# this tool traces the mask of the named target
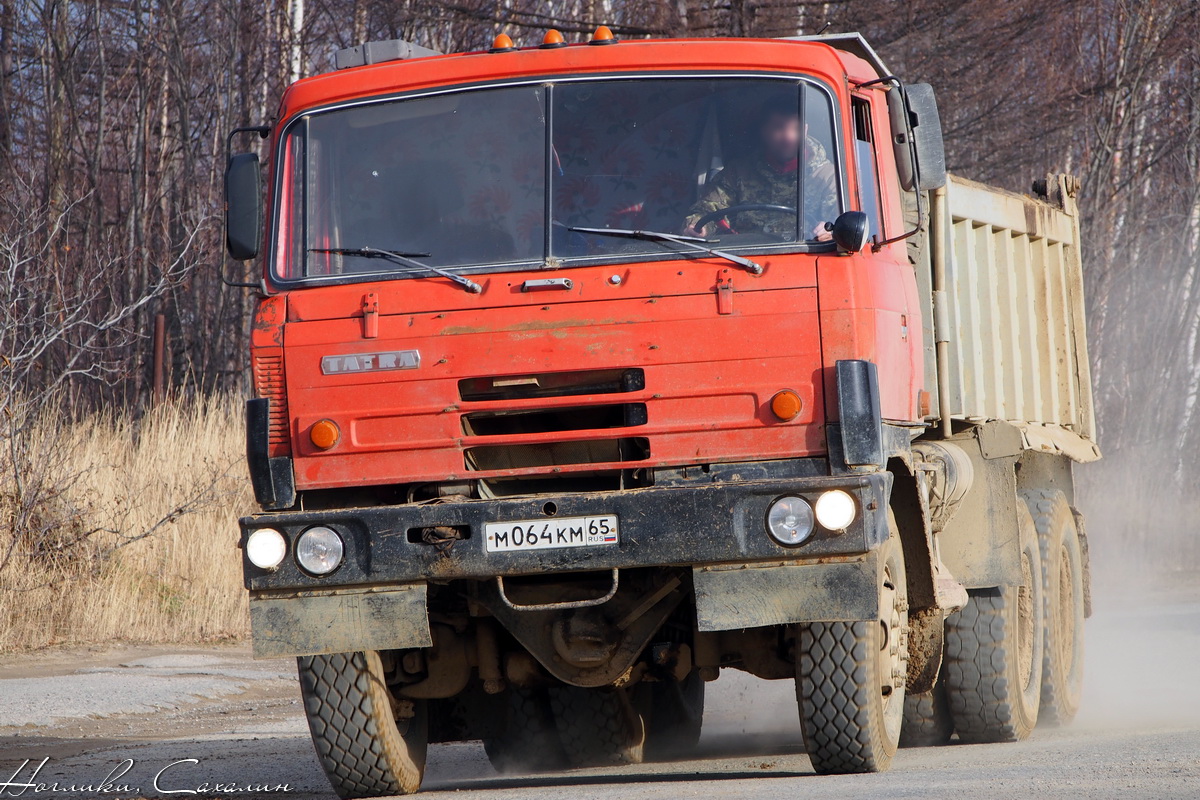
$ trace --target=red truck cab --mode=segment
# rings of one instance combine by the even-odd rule
[[[373,43],[338,53],[339,70],[290,85],[267,137],[266,203],[260,201],[258,156],[232,155],[227,171],[229,252],[240,260],[261,256],[262,278],[250,349],[255,396],[247,405],[247,458],[261,512],[240,522],[257,654],[296,655],[317,750],[336,790],[347,798],[416,790],[426,742],[482,738],[498,767],[626,762],[696,742],[704,684],[726,666],[796,681],[810,756],[819,772],[885,769],[898,742],[906,690],[930,691],[942,659],[942,620],[968,597],[938,558],[929,486],[950,497],[968,482],[950,443],[925,452],[916,444],[932,421],[925,360],[932,349],[911,253],[922,241],[931,197],[946,180],[935,106],[927,86],[903,86],[858,35],[792,40],[617,41],[603,28],[587,43],[516,48],[503,36],[490,51],[439,56],[403,42]],[[343,707],[362,709],[375,725],[354,725]]]
[[[890,130],[884,84],[855,88],[877,76],[864,60],[823,43],[645,42],[433,57],[344,70],[298,82],[287,91],[271,143],[276,150],[264,247],[268,293],[256,320],[253,359],[260,395],[274,399],[271,455],[291,457],[296,490],[510,479],[825,454],[826,423],[838,418],[826,405],[826,379],[837,360],[861,359],[877,364],[883,418],[918,423],[922,368],[919,306],[903,240],[849,255],[830,242],[796,241],[795,224],[778,213],[778,233],[725,233],[713,244],[761,264],[762,273],[668,243],[573,233],[570,226],[681,231],[701,181],[727,161],[755,157],[754,114],[781,95],[806,113],[805,128],[834,165],[839,209],[871,209],[877,242],[906,231],[892,147],[862,146]],[[564,386],[557,396],[522,380],[589,381],[636,368],[644,384],[599,414],[575,414],[581,394]],[[440,276],[383,260],[310,251],[363,246],[437,254],[416,261],[455,270],[481,287],[477,293]],[[772,412],[771,399],[785,389],[798,397],[799,411],[785,421]],[[337,425],[337,444],[321,449],[309,434],[322,419]],[[610,121],[624,113],[628,129],[595,134],[597,119]],[[411,119],[371,120],[391,108],[411,110]],[[763,59],[797,71],[764,74]],[[372,352],[413,355],[372,361]],[[507,392],[484,384],[508,380]],[[287,325],[286,353],[277,326]]]

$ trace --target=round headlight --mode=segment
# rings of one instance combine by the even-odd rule
[[[814,513],[808,502],[802,498],[793,496],[785,496],[774,501],[769,508],[767,516],[767,530],[770,536],[782,546],[796,546],[802,544],[812,534],[814,527]]]
[[[296,541],[296,560],[305,571],[315,575],[325,575],[335,570],[342,562],[344,555],[344,546],[341,537],[332,529],[322,526],[307,529]]]
[[[266,570],[272,570],[279,566],[285,556],[287,547],[285,538],[279,531],[269,528],[261,528],[250,533],[245,544],[245,550],[248,560],[256,567]]]
[[[856,518],[857,510],[854,500],[847,492],[839,489],[823,492],[815,504],[815,512],[817,520],[823,527],[832,531],[842,531],[848,528]]]

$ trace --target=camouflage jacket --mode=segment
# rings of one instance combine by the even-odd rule
[[[689,229],[706,213],[736,205],[762,203],[794,207],[796,202],[796,175],[794,171],[781,172],[771,166],[760,153],[746,158],[733,160],[709,182],[701,199],[693,205],[685,224]],[[807,144],[808,156],[805,166],[804,182],[803,239],[812,239],[814,229],[818,224],[833,220],[838,210],[835,169],[825,154],[824,147],[810,137]],[[786,215],[774,212],[742,212],[728,222],[740,233],[760,231],[782,235],[791,238],[795,224]],[[707,226],[707,233],[716,234],[716,222]]]

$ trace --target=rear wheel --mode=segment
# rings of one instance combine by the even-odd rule
[[[335,792],[342,798],[368,798],[413,793],[419,789],[424,770],[427,745],[426,701],[395,701],[387,689],[379,652],[367,651],[329,655],[298,657],[298,673],[305,710],[315,750]]]
[[[701,733],[704,708],[705,684],[698,671],[693,671],[682,681],[663,681],[645,684],[648,688],[650,695],[645,751],[647,760],[660,760],[673,758],[688,753],[697,745]]]
[[[643,718],[634,707],[626,690],[610,688],[584,688],[572,686],[556,686],[549,689],[551,707],[563,749],[569,763],[575,767],[641,763],[644,757],[646,731]]]
[[[888,769],[897,748],[903,716],[907,661],[908,607],[904,561],[895,522],[889,510],[890,538],[880,547],[878,583],[880,618],[875,620],[812,623],[800,626],[797,683],[797,693],[806,748],[815,771],[822,774],[872,772]]]
[[[1017,506],[1021,552],[1020,585],[971,591],[967,606],[947,618],[944,673],[951,715],[959,738],[966,742],[991,742],[1016,741],[1028,737],[1036,723],[1040,704],[1043,650],[1043,603],[1040,553],[1033,521],[1023,503]]]
[[[904,717],[900,741],[900,746],[905,748],[938,746],[948,743],[954,732],[954,724],[950,714],[944,683],[939,679],[932,689],[926,692],[917,693],[907,692],[905,696]]]
[[[484,739],[485,750],[494,768],[502,774],[525,772],[549,771],[564,768],[567,764],[567,758],[558,734],[546,689],[526,689],[514,687],[508,691],[506,717],[499,736]]]
[[[1073,513],[1064,494],[1056,490],[1036,490],[1022,493],[1032,514],[1040,545],[1045,612],[1041,699],[1038,723],[1050,725],[1066,724],[1073,720],[1079,707],[1082,688],[1083,668],[1084,598],[1082,549]]]

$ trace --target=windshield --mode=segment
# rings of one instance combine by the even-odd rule
[[[692,236],[728,253],[768,248],[802,249],[829,239],[824,228],[842,209],[832,113],[828,94],[809,83],[795,79],[731,78],[622,78],[461,90],[435,95],[377,102],[307,115],[290,126],[284,138],[280,174],[275,272],[283,280],[430,275],[417,265],[468,273],[534,266],[705,255],[670,238]],[[362,255],[373,248],[405,254],[407,264]],[[599,229],[669,235],[607,235]]]

